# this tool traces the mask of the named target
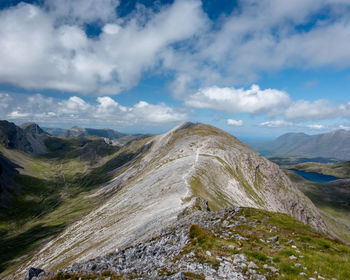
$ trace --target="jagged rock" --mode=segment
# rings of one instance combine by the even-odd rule
[[[44,143],[44,141],[48,138],[48,134],[42,131],[38,125],[31,124],[23,128],[17,126],[13,123],[6,121],[0,121],[0,143],[7,148],[12,149],[17,149],[29,153],[37,155],[47,152],[47,149]]]
[[[248,265],[248,269],[249,268],[257,269],[258,267],[254,262],[250,261]]]
[[[25,280],[37,280],[39,276],[43,276],[44,270],[43,270],[39,268],[37,268],[31,267],[28,271],[24,279]]]

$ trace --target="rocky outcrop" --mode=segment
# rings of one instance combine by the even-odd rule
[[[315,271],[305,259],[309,255],[319,251],[319,248],[301,241],[295,241],[289,238],[299,239],[299,233],[305,239],[306,234],[312,234],[315,238],[320,237],[307,226],[299,231],[292,227],[288,228],[278,222],[274,222],[277,217],[285,218],[287,224],[291,222],[291,218],[263,211],[235,207],[222,209],[218,211],[195,210],[191,213],[183,215],[171,226],[162,230],[143,242],[133,244],[126,247],[118,247],[108,253],[81,263],[76,262],[65,268],[57,271],[46,272],[37,278],[41,280],[50,279],[91,279],[168,279],[215,279],[260,280],[285,278],[286,273],[295,278],[298,274],[303,277],[315,275]],[[323,271],[317,272],[318,279],[324,279]],[[326,273],[333,276],[338,272],[336,270]],[[282,257],[285,252],[289,252],[287,256]]]
[[[145,149],[144,153],[125,166],[122,173],[96,192],[93,196],[98,197],[102,195],[110,197],[104,204],[67,228],[62,234],[48,243],[27,263],[21,267],[22,274],[29,266],[40,267],[46,270],[63,267],[74,262],[82,262],[116,248],[143,241],[162,229],[173,224],[185,209],[198,205],[198,198],[208,201],[208,207],[214,211],[225,207],[236,206],[250,207],[288,214],[298,220],[308,224],[319,231],[327,232],[326,227],[314,205],[296,188],[278,166],[262,157],[231,135],[211,126],[200,124],[185,123],[165,134],[154,137],[147,145],[151,149]],[[200,208],[206,207],[199,203]]]
[[[49,134],[42,129],[41,128],[38,124],[31,122],[26,122],[28,123],[24,123],[19,126],[21,128],[25,131],[24,132],[33,134],[38,135],[43,135],[43,134],[48,136]]]
[[[43,131],[39,126],[33,123],[28,123],[23,125],[23,128],[17,126],[13,123],[3,120],[5,121],[0,121],[0,144],[7,148],[20,150],[32,154],[43,154],[47,151],[44,141],[48,138],[48,134]]]

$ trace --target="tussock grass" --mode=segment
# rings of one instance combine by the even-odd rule
[[[241,225],[232,229],[232,234],[235,233],[250,239],[247,241],[232,239],[227,240],[214,236],[210,229],[202,228],[197,225],[192,225],[190,229],[190,236],[191,242],[184,248],[183,255],[194,251],[196,257],[203,263],[212,263],[216,261],[216,257],[230,256],[234,258],[234,254],[243,253],[251,260],[259,266],[258,272],[265,275],[268,275],[267,279],[305,279],[305,276],[299,274],[303,272],[307,274],[307,278],[319,275],[328,279],[335,278],[339,280],[344,280],[348,279],[350,268],[350,247],[337,240],[333,240],[319,234],[309,227],[296,221],[290,217],[284,214],[249,208],[242,208],[239,215],[246,217],[247,221]],[[277,236],[279,237],[279,245],[275,246],[270,246],[268,241],[270,237]],[[279,270],[279,274],[273,274],[267,269],[262,268],[265,263],[269,266],[273,266]],[[222,217],[222,220],[238,220],[237,216]],[[227,231],[227,228],[216,227],[214,231],[219,232]],[[228,245],[234,245],[236,249],[228,249]],[[211,252],[211,257],[206,254],[207,250]],[[289,259],[294,255],[297,259]],[[317,270],[317,274],[313,273]]]

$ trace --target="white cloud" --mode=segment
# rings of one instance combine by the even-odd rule
[[[231,14],[215,22],[211,22],[203,11],[200,0],[177,0],[173,4],[162,7],[156,12],[143,8],[136,9],[133,13],[125,18],[120,18],[116,13],[116,8],[119,4],[119,0],[100,0],[97,6],[94,0],[47,0],[42,7],[23,3],[0,12],[0,83],[10,83],[23,88],[54,89],[96,95],[117,94],[138,84],[144,73],[169,74],[175,76],[171,88],[177,98],[185,99],[189,92],[193,92],[193,87],[209,88],[215,85],[229,85],[255,82],[261,73],[282,70],[286,68],[304,68],[331,67],[339,69],[350,67],[350,53],[347,46],[350,39],[350,20],[344,10],[348,11],[350,3],[344,0],[297,0],[291,1],[269,0],[260,0],[238,1],[238,6]],[[88,38],[83,28],[83,23],[97,23],[102,27],[102,33],[95,38]],[[320,11],[327,14],[324,20],[313,21]],[[300,25],[311,27],[300,32]]]
[[[314,130],[321,130],[325,129],[325,126],[320,124],[308,124],[310,125],[306,125],[306,127],[311,129]]]
[[[233,126],[243,126],[243,121],[241,120],[227,119],[227,124]]]
[[[299,100],[293,103],[285,112],[285,118],[288,120],[299,121],[297,122],[314,121],[328,119],[344,117],[350,116],[350,108],[349,104],[342,104],[338,106],[335,106],[328,101],[329,100],[322,99],[312,102],[303,100]]]
[[[166,66],[191,78],[192,82],[199,83],[201,87],[216,84],[238,84],[255,82],[263,72],[274,72],[289,68],[304,69],[311,69],[323,67],[342,69],[350,66],[350,53],[347,47],[350,37],[350,21],[346,12],[350,7],[350,1],[342,1],[322,0],[318,1],[308,0],[285,1],[275,0],[251,0],[247,1],[238,1],[238,6],[231,15],[224,17],[217,25],[201,35],[192,48],[176,50],[167,54]],[[318,15],[327,13],[326,19],[315,21]],[[309,26],[307,30],[300,30],[300,26]]]
[[[0,97],[4,96],[8,99],[0,107],[0,118],[22,121],[32,121],[50,123],[89,124],[132,125],[145,125],[170,124],[186,120],[188,115],[185,112],[162,103],[158,104],[151,104],[144,101],[141,101],[130,107],[122,106],[110,97],[106,96],[97,98],[97,103],[89,103],[81,98],[74,96],[64,100],[58,100],[51,98],[47,98],[39,94],[28,96],[12,96],[0,93]]]
[[[272,121],[268,121],[260,123],[260,126],[272,128],[284,128],[295,129],[295,128],[311,130],[323,130],[327,128],[325,125],[319,124],[303,124],[295,123],[283,120],[276,120]]]
[[[340,125],[336,128],[339,129],[350,130],[350,126],[346,125]]]
[[[242,88],[226,88],[212,87],[200,89],[198,92],[190,96],[186,102],[186,105],[198,108],[207,108],[234,114],[239,113],[261,114],[265,113],[269,115],[275,115],[279,113],[281,109],[289,105],[290,101],[289,95],[285,92],[274,89],[268,89],[262,90],[256,85],[252,85],[251,88],[246,90]]]
[[[29,116],[30,115],[26,113],[22,113],[17,111],[12,111],[11,113],[6,116],[10,119],[20,119],[25,118]]]
[[[72,24],[92,23],[93,22],[100,21],[104,22],[114,20],[116,16],[116,8],[119,4],[119,0],[99,0],[97,5],[96,0],[73,0],[75,1],[67,0],[45,0],[45,7],[48,11],[57,21]]]
[[[144,71],[148,71],[158,66],[161,61],[160,53],[167,48],[171,49],[173,44],[190,38],[203,27],[206,18],[201,8],[201,2],[196,0],[186,1],[180,0],[171,5],[162,8],[156,13],[142,9],[137,10],[129,19],[116,18],[115,9],[119,1],[109,0],[100,0],[98,6],[93,0],[61,1],[55,1],[51,0],[43,9],[34,5],[21,3],[15,7],[0,12],[0,56],[2,60],[0,66],[0,83],[10,83],[23,88],[48,89],[53,89],[83,93],[93,95],[116,94],[137,85]],[[87,37],[81,23],[97,21],[104,25],[103,32],[97,37],[92,39]]]
[[[260,123],[260,126],[268,127],[272,128],[285,127],[289,127],[294,126],[294,124],[290,122],[288,122],[284,120],[275,120],[273,121],[268,121]]]

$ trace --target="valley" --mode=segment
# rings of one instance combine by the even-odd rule
[[[302,280],[316,268],[321,277],[333,276],[344,280],[348,261],[348,246],[337,239],[348,240],[346,230],[348,205],[344,205],[341,211],[333,206],[339,202],[340,193],[331,191],[327,207],[320,203],[317,185],[306,181],[262,157],[236,138],[220,129],[205,124],[183,123],[163,135],[140,135],[125,143],[113,143],[98,136],[68,137],[52,137],[31,124],[20,140],[14,136],[10,149],[6,144],[1,147],[2,165],[7,169],[0,177],[2,184],[2,206],[0,212],[1,248],[6,248],[0,259],[1,277],[7,279],[17,279],[25,276],[30,266],[46,270],[46,279],[94,279],[103,274],[114,279],[121,277],[146,277],[163,279],[179,279],[178,268],[186,279],[200,279],[210,277],[221,279],[235,275],[240,279],[277,279],[281,278],[292,279],[296,272]],[[159,253],[160,263],[143,252],[138,258],[127,259],[120,263],[115,263],[107,256],[121,257],[118,252],[123,252],[158,242],[180,242],[181,246],[174,251]],[[29,144],[23,145],[29,132],[29,139],[37,139],[35,146],[45,153],[35,153]],[[297,253],[306,258],[295,264],[289,257]],[[294,240],[299,251],[290,251],[289,239]],[[328,257],[331,263],[338,261],[333,270],[329,270],[330,263],[320,261]],[[328,168],[342,174],[346,171],[335,165]],[[278,242],[263,241],[276,235],[280,238]],[[109,263],[96,270],[100,261],[105,259]],[[152,263],[150,270],[146,270],[146,260]],[[242,257],[244,261],[235,261],[236,257]],[[219,226],[213,228],[214,219]],[[164,231],[169,235],[164,241]],[[265,227],[266,218],[270,224]],[[328,208],[335,209],[333,214]]]
[[[350,244],[350,173],[349,162],[328,163],[310,162],[286,165],[285,162],[282,166],[283,169],[290,178],[307,197],[309,197],[318,208],[324,219],[332,228],[335,233],[346,242]]]

